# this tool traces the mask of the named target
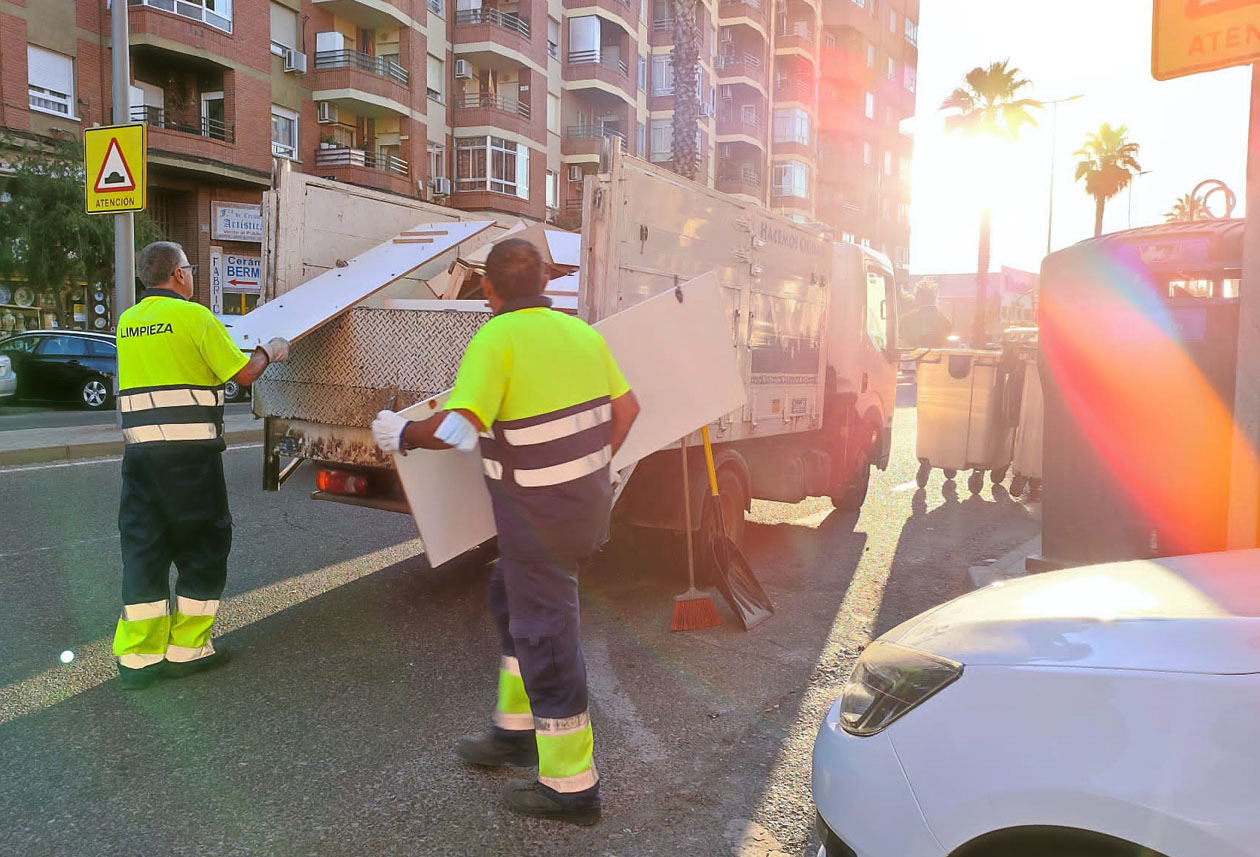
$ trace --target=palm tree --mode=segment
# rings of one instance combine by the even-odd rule
[[[1034,99],[1019,97],[1020,91],[1031,84],[1028,80],[1020,78],[1020,70],[1009,66],[1008,60],[990,64],[987,68],[975,67],[965,75],[965,86],[956,88],[942,104],[940,109],[957,111],[945,118],[946,131],[973,137],[984,137],[1009,142],[1016,140],[1023,125],[1037,125],[1030,110],[1042,108],[1042,103]],[[977,274],[977,298],[972,337],[973,344],[982,345],[985,340],[985,322],[991,237],[991,205],[985,200],[980,219]]]
[[[1074,156],[1082,159],[1077,164],[1075,176],[1077,181],[1084,179],[1086,192],[1095,199],[1095,236],[1101,236],[1105,203],[1128,186],[1134,176],[1143,170],[1135,158],[1140,147],[1138,143],[1129,141],[1127,126],[1114,127],[1104,122],[1097,132],[1089,134],[1083,147],[1075,152]]]
[[[696,18],[697,0],[673,0],[674,24],[674,46],[672,56],[674,110],[672,131],[673,169],[683,177],[694,180],[699,170],[698,132],[699,126],[699,101],[697,87],[699,68],[700,32]]]
[[[1188,222],[1211,219],[1211,214],[1204,200],[1201,198],[1188,193],[1178,198],[1173,207],[1165,214],[1166,222],[1172,223],[1179,222]]]

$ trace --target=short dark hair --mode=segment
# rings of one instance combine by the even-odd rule
[[[491,282],[496,293],[504,299],[517,299],[535,297],[543,293],[547,281],[544,263],[539,250],[531,243],[523,239],[509,239],[500,242],[493,247],[486,260],[486,276]]]
[[[184,253],[182,246],[176,242],[160,241],[149,244],[142,249],[137,260],[137,276],[146,289],[157,288],[170,280]]]

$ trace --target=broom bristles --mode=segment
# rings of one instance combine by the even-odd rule
[[[710,596],[705,593],[692,589],[676,597],[671,625],[671,631],[695,630],[720,625],[722,621]]]

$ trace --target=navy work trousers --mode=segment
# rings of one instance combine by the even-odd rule
[[[232,521],[228,506],[221,451],[207,447],[168,445],[154,448],[128,447],[123,457],[119,523],[123,564],[122,596],[124,604],[141,604],[170,598],[170,569],[173,562],[177,570],[176,594],[196,600],[219,600],[226,582],[227,562],[232,540]]]

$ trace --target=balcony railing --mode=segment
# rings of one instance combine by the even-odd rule
[[[427,6],[428,10],[439,15],[444,15],[444,9],[443,0],[427,0]]]
[[[675,28],[674,19],[670,18],[664,19],[655,19],[652,23],[652,30],[658,32],[667,31],[671,31]]]
[[[720,111],[717,117],[719,124],[728,123],[739,124],[759,129],[764,128],[764,117],[755,113],[747,113],[732,111]]]
[[[406,176],[409,172],[409,163],[405,160],[387,153],[375,153],[349,147],[337,147],[316,149],[315,166],[358,166],[374,170]]]
[[[719,181],[733,181],[751,185],[761,188],[762,183],[762,177],[759,171],[750,166],[732,166],[719,163],[719,171],[717,177]]]
[[[471,25],[490,24],[510,30],[519,34],[526,38],[530,38],[530,25],[528,20],[515,13],[505,13],[493,8],[483,7],[484,8],[456,11],[456,25]]]
[[[775,89],[776,93],[809,102],[814,100],[814,87],[811,82],[796,78],[778,78],[775,83]]]
[[[232,21],[230,13],[226,16],[217,13],[200,2],[184,2],[184,0],[128,0],[128,6],[145,6],[176,14],[200,22],[207,24],[230,33],[232,32]]]
[[[723,6],[729,6],[744,5],[753,8],[760,9],[762,6],[761,0],[721,0],[720,5]]]
[[[470,93],[457,98],[455,104],[456,108],[475,109],[484,108],[493,109],[517,115],[527,119],[531,117],[530,104],[492,93]]]
[[[629,76],[629,68],[626,62],[619,58],[604,56],[599,51],[591,50],[584,51],[569,51],[568,62],[572,65],[598,64],[618,71],[625,76]]]
[[[162,107],[140,105],[131,108],[131,121],[143,123],[151,127],[204,137],[234,144],[234,129],[231,124],[203,116],[196,123],[181,122],[170,117]]]
[[[799,21],[781,25],[776,29],[776,37],[796,37],[808,41],[812,41],[814,36],[813,28],[808,23]]]
[[[566,138],[575,141],[593,140],[598,141],[606,138],[619,140],[623,148],[627,143],[627,137],[624,132],[606,127],[588,126],[569,126],[566,130]]]
[[[393,59],[371,55],[356,50],[316,51],[314,67],[318,69],[343,68],[357,68],[384,77],[390,78],[404,85],[409,84],[409,72]]]
[[[760,56],[749,52],[740,52],[740,53],[728,55],[719,55],[716,59],[715,64],[715,68],[719,70],[733,66],[743,66],[755,70],[760,70],[762,66],[762,60]]]

